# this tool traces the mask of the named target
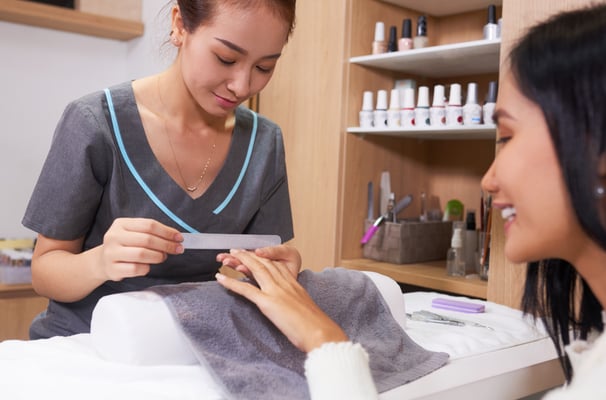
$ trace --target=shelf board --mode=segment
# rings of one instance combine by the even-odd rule
[[[0,299],[20,297],[28,297],[37,296],[31,284],[6,284],[0,283]]]
[[[446,273],[446,261],[436,261],[412,264],[392,264],[366,259],[351,259],[349,260],[342,260],[341,265],[346,268],[363,271],[373,271],[390,277],[398,282],[411,285],[468,296],[484,299],[487,299],[487,282],[477,278],[450,277]]]
[[[16,0],[1,0],[0,5],[0,20],[75,33],[79,33],[87,35],[120,40],[129,40],[143,35],[145,25],[139,21],[133,21],[80,12],[72,9],[28,1]]]
[[[418,11],[430,15],[439,17],[444,16],[451,15],[488,8],[489,4],[494,4],[497,6],[502,6],[502,0],[459,0],[455,1],[433,0],[381,0],[384,2],[391,3],[406,8]]]
[[[493,124],[481,124],[483,125],[472,126],[432,127],[420,127],[413,129],[391,128],[370,128],[350,127],[346,129],[348,133],[356,134],[361,136],[370,135],[395,136],[405,138],[409,138],[441,140],[468,140],[473,139],[494,140],[496,136],[496,126]]]
[[[493,40],[478,40],[446,45],[435,46],[419,49],[392,52],[375,55],[358,56],[350,58],[349,63],[399,72],[403,72],[428,77],[443,77],[492,73],[498,72],[499,68],[500,39]]]

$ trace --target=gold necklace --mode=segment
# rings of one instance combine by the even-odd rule
[[[216,145],[216,141],[212,143],[211,153],[205,163],[202,172],[199,177],[198,180],[194,186],[189,186],[186,181],[183,175],[175,153],[168,129],[166,119],[161,117],[160,118],[162,119],[166,136],[167,136],[171,150],[172,155],[180,177],[186,190],[191,193],[197,191],[205,176],[208,168],[212,160],[215,151]],[[158,75],[157,82],[157,86],[158,94],[160,102],[164,109],[167,109],[162,98],[160,90],[160,84],[159,82],[160,78]]]

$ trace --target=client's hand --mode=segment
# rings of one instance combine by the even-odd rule
[[[231,278],[221,274],[217,274],[217,281],[223,286],[245,297],[257,305],[261,312],[276,325],[295,346],[304,352],[308,352],[328,342],[337,342],[349,340],[345,332],[318,307],[306,291],[296,280],[287,266],[280,262],[262,258],[252,252],[232,250],[230,254],[242,264],[246,266],[258,284],[259,288],[246,282]]]
[[[296,278],[300,270],[301,264],[301,258],[300,254],[296,248],[288,245],[282,244],[282,245],[260,248],[255,250],[255,254],[261,257],[281,263],[286,267],[292,276]],[[234,269],[237,271],[242,273],[251,279],[254,279],[248,267],[241,262],[238,258],[228,253],[219,253],[216,259],[224,265]]]

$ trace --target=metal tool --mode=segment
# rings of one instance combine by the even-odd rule
[[[381,223],[389,217],[389,212],[380,216],[366,232],[361,240],[361,244],[365,244],[371,239],[374,234],[378,229]],[[412,201],[413,198],[412,195],[408,195],[402,199],[397,202],[392,211],[394,216],[396,215],[409,205]]]
[[[262,247],[273,246],[281,244],[281,240],[280,236],[276,235],[246,234],[229,234],[207,233],[182,233],[184,239],[182,244],[185,249],[211,249],[215,250],[236,249],[254,249]]]
[[[422,310],[411,313],[407,313],[407,317],[413,320],[425,322],[445,324],[449,325],[458,326],[468,326],[484,328],[490,330],[494,330],[493,328],[473,321],[465,320],[442,315],[429,311],[425,310]]]

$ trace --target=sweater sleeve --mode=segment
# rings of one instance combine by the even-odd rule
[[[308,383],[311,399],[316,400],[334,399],[338,398],[352,400],[367,400],[378,399],[378,393],[370,371],[368,354],[360,344],[349,342],[341,342],[337,343],[326,343],[308,354],[305,364],[305,372]]]

